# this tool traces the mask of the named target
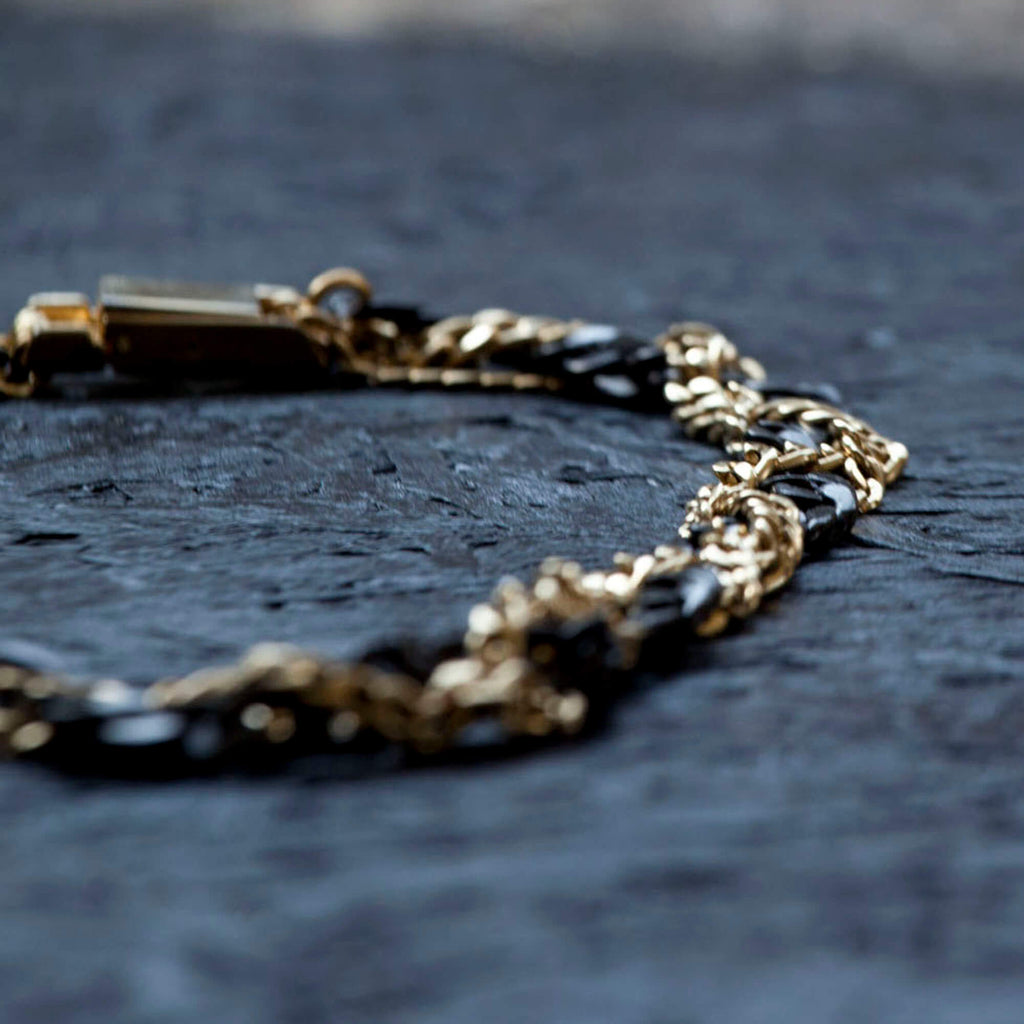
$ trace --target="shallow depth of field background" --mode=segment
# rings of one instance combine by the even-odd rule
[[[194,14],[232,25],[341,34],[389,33],[395,31],[483,32],[507,39],[552,42],[578,50],[628,44],[696,52],[744,62],[776,54],[799,57],[813,67],[829,70],[872,56],[948,74],[978,73],[1019,76],[1024,70],[1024,3],[1019,0],[14,0],[10,6],[36,10],[63,9],[78,15],[93,12],[135,17],[153,13]]]

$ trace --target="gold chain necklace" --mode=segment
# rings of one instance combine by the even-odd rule
[[[258,644],[237,664],[135,687],[120,682],[62,679],[26,664],[0,663],[0,753],[45,759],[73,770],[178,773],[234,763],[262,763],[309,752],[399,745],[422,756],[457,747],[576,734],[626,687],[631,672],[675,659],[694,635],[708,638],[755,611],[765,597],[789,581],[805,554],[821,552],[844,535],[857,515],[876,508],[907,462],[907,449],[839,408],[833,389],[770,383],[762,368],[712,326],[678,323],[650,343],[605,326],[492,310],[431,321],[412,309],[373,305],[370,286],[359,272],[341,268],[318,276],[304,293],[284,286],[202,287],[105,277],[95,307],[81,294],[47,293],[33,296],[0,342],[0,392],[23,399],[46,391],[55,376],[101,372],[151,378],[263,378],[549,391],[643,408],[665,407],[689,434],[723,447],[728,457],[712,466],[717,481],[701,488],[688,506],[678,540],[641,555],[618,554],[611,568],[590,571],[569,560],[547,559],[532,582],[503,581],[488,601],[472,608],[461,648],[421,651],[399,647],[371,652],[359,663],[336,663],[283,644]]]

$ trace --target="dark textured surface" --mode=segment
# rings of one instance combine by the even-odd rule
[[[1024,312],[1024,94],[1005,88],[911,82],[896,75],[811,77],[777,68],[736,76],[666,59],[545,60],[482,46],[296,42],[176,29],[41,23],[0,13],[0,306],[11,314],[28,291],[53,285],[90,289],[101,272],[297,282],[337,261],[361,265],[392,299],[425,298],[442,311],[493,304],[621,322],[646,332],[679,315],[718,320],[780,377],[834,379],[854,407],[914,452],[907,479],[843,549],[812,565],[744,631],[701,650],[688,673],[635,697],[594,742],[494,764],[311,782],[306,776],[153,786],[82,784],[22,764],[0,772],[0,1018],[7,1022],[551,1022],[1018,1021],[1024,987],[1024,494],[1020,485]],[[0,613],[8,636],[43,645],[76,670],[143,678],[234,654],[259,637],[343,652],[398,631],[445,632],[502,571],[523,572],[546,552],[594,562],[671,537],[684,503],[714,456],[657,418],[526,396],[355,394],[116,398],[1,406]]]

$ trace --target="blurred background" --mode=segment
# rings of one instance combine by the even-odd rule
[[[471,30],[549,42],[584,50],[611,45],[648,45],[713,54],[724,59],[749,60],[774,52],[798,57],[815,68],[834,69],[869,54],[945,73],[1021,74],[1024,65],[1024,2],[1020,0],[692,0],[376,0],[15,0],[14,5],[27,9],[126,14],[193,13],[230,24],[359,35],[392,30]]]

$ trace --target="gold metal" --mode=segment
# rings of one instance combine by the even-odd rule
[[[22,397],[34,391],[39,380],[47,378],[56,372],[72,372],[100,368],[104,361],[100,332],[87,297],[77,293],[51,293],[33,294],[15,319],[11,332],[3,340],[3,349],[8,361],[3,378],[4,392],[15,397]]]
[[[355,312],[369,304],[372,298],[372,287],[364,275],[354,268],[335,268],[323,272],[315,277],[307,288],[306,297],[313,305],[319,305],[334,291],[346,291],[354,293],[360,300],[354,311]]]
[[[107,360],[119,372],[142,376],[225,376],[315,369],[327,365],[330,354],[287,316],[264,309],[266,298],[291,292],[273,285],[214,287],[106,276],[100,283],[99,303],[96,315],[101,327]]]
[[[341,743],[365,729],[428,754],[449,745],[474,721],[490,718],[512,735],[573,734],[586,721],[587,700],[580,690],[556,686],[548,671],[554,652],[529,647],[535,626],[604,619],[619,646],[623,664],[633,663],[643,636],[629,614],[646,582],[699,564],[711,568],[722,586],[720,602],[698,630],[707,637],[755,611],[765,597],[790,581],[804,553],[799,513],[793,501],[758,489],[773,473],[815,470],[843,474],[854,488],[861,512],[875,508],[906,465],[908,450],[841,409],[803,398],[766,399],[757,387],[765,372],[712,325],[683,322],[659,337],[672,377],[664,388],[673,416],[691,434],[721,445],[728,457],[713,466],[715,481],[701,488],[685,510],[681,545],[661,545],[645,555],[618,554],[610,568],[589,572],[574,562],[548,558],[530,584],[508,579],[470,612],[462,655],[437,665],[425,683],[368,665],[332,663],[292,647],[264,643],[236,664],[150,685],[141,696],[146,708],[180,710],[209,703],[237,706],[241,727],[281,745],[295,733],[294,700],[326,712],[329,735]],[[535,374],[488,369],[485,362],[499,350],[517,347],[534,350],[563,339],[581,323],[488,309],[412,331],[371,311],[372,288],[361,273],[344,267],[316,276],[304,294],[285,286],[205,287],[105,277],[95,310],[84,295],[44,294],[32,298],[0,345],[6,360],[0,392],[25,398],[51,375],[109,365],[126,372],[161,375],[332,368],[363,375],[371,383],[558,390],[560,381]],[[124,685],[107,681],[83,687],[11,665],[0,665],[0,752],[26,754],[48,744],[54,732],[41,711],[46,700],[64,693],[102,702]],[[787,444],[781,450],[744,440],[751,423],[765,419],[791,422],[819,431],[826,439],[814,448]],[[328,300],[337,290],[353,293],[356,303],[338,312]]]

